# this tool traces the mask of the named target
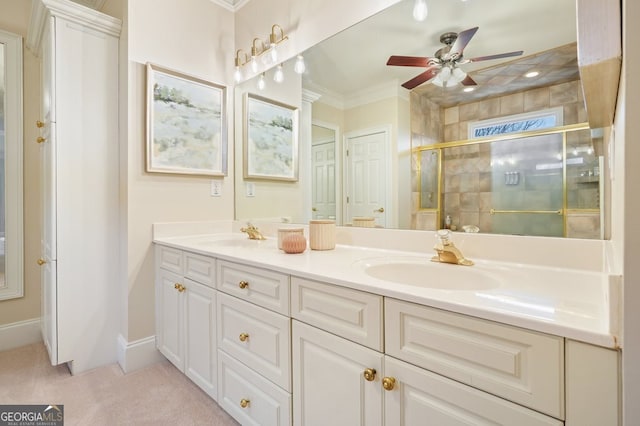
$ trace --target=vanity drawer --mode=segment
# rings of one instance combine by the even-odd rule
[[[218,280],[217,285],[218,289],[242,299],[249,301],[258,305],[285,315],[289,316],[289,277],[288,275],[268,270],[247,266],[225,261],[218,261]]]
[[[155,254],[156,252],[156,266],[175,273],[182,275],[183,273],[183,253],[181,250],[167,247],[160,245],[156,245]]]
[[[292,277],[291,288],[291,305],[292,317],[378,351],[383,351],[383,316],[382,311],[384,299],[380,296],[360,291],[296,277]]]
[[[411,303],[385,298],[385,345],[387,354],[461,382],[532,408],[560,419],[564,419],[564,342],[562,338],[543,334]]]
[[[220,350],[218,356],[218,404],[242,424],[255,424],[279,426],[291,425],[291,395]]]
[[[184,252],[184,276],[209,287],[215,288],[216,264],[216,260],[213,258],[188,252]]]
[[[290,318],[275,313],[225,294],[219,293],[217,298],[218,304],[218,347],[230,355],[289,392],[291,388],[290,366],[291,362],[290,337]]]

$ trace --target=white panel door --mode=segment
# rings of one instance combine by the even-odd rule
[[[345,197],[347,198],[345,223],[351,223],[353,217],[376,217],[376,225],[386,226],[386,217],[387,203],[386,196],[388,180],[387,159],[385,154],[388,135],[386,131],[347,135],[346,140],[347,154],[345,163],[347,172]]]
[[[336,179],[335,142],[329,142],[320,144],[313,145],[312,150],[312,215],[313,219],[336,219]]]
[[[184,328],[183,324],[184,312],[184,307],[183,298],[180,293],[176,288],[176,284],[182,284],[182,277],[174,273],[159,268],[156,277],[156,298],[157,320],[156,328],[157,332],[156,339],[156,344],[159,351],[181,371],[184,371]]]
[[[293,372],[294,424],[301,426],[351,426],[362,425],[371,426],[382,425],[383,409],[383,399],[381,382],[383,355],[377,352],[347,340],[294,320],[293,325]],[[374,379],[368,382],[364,377],[365,369],[375,369]]]
[[[216,331],[216,290],[188,279],[184,279],[184,285],[186,289],[183,293],[185,305],[185,374],[213,398],[217,399],[217,356],[215,335]]]

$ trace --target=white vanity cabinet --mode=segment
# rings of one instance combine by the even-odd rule
[[[33,0],[27,46],[41,61],[41,80],[43,95],[40,120],[37,124],[41,132],[37,141],[26,141],[40,146],[42,178],[41,220],[43,229],[40,264],[42,268],[42,334],[52,365],[68,362],[72,374],[117,361],[118,314],[117,274],[119,199],[118,176],[118,49],[121,21],[67,0]]]
[[[217,399],[216,314],[215,259],[162,246],[156,246],[156,344],[159,351],[171,362],[214,399]]]
[[[291,322],[289,314],[289,275],[219,259],[217,276],[218,300],[217,304],[218,318],[217,323],[219,360],[218,364],[219,390],[218,403],[237,420],[243,424],[283,426],[291,424]]]

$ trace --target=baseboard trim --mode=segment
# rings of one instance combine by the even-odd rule
[[[26,320],[4,325],[0,325],[0,351],[3,351],[43,341],[42,340],[41,329],[41,321],[39,317],[34,319]]]
[[[151,336],[131,342],[128,342],[122,335],[118,335],[118,362],[121,368],[126,374],[151,365],[164,359],[164,358],[157,349],[155,343],[155,336]]]

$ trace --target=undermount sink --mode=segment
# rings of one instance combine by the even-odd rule
[[[425,255],[425,257],[385,258],[367,259],[357,262],[366,274],[374,278],[394,283],[444,290],[471,291],[492,289],[500,286],[500,281],[496,275],[481,269],[477,266],[462,266],[450,264],[431,262],[429,257]]]

